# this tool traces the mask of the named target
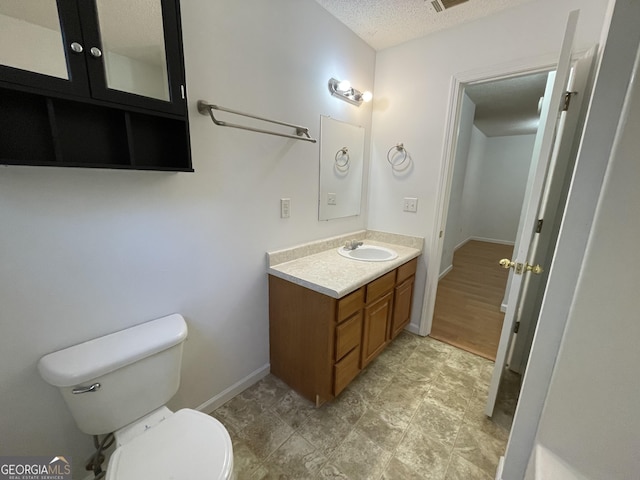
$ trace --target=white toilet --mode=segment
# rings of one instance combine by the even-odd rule
[[[45,356],[39,361],[38,368],[42,377],[50,384],[59,388],[80,430],[91,435],[99,435],[115,432],[116,449],[108,462],[106,480],[152,480],[232,479],[233,453],[230,436],[222,424],[214,418],[199,411],[183,409],[173,413],[164,404],[178,391],[183,343],[187,335],[187,327],[182,315],[174,314],[73,346]]]

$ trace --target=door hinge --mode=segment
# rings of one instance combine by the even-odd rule
[[[543,219],[538,219],[537,222],[536,226],[535,233],[540,233],[542,229],[543,225]]]
[[[181,95],[182,99],[185,99],[185,87],[183,84],[180,86],[181,90]]]
[[[520,324],[520,321],[517,321],[514,326],[513,333],[518,333]]]
[[[574,91],[568,92],[570,91],[566,91],[564,97],[564,101],[562,111],[568,111],[568,110],[570,106],[572,96],[576,95],[579,92]]]

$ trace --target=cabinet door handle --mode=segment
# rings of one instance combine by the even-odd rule
[[[73,42],[70,46],[72,51],[75,53],[82,53],[83,51],[83,46],[77,42]]]
[[[98,58],[102,56],[102,54],[101,50],[97,47],[91,47],[90,52],[93,57]]]

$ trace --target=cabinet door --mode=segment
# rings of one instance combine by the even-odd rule
[[[184,86],[178,6],[177,0],[148,0],[144,2],[133,2],[129,0],[95,0],[78,2],[87,52],[86,56],[92,96],[102,100],[180,114],[185,113]]]
[[[389,292],[365,308],[362,346],[362,369],[383,350],[388,341],[388,331],[390,324],[392,312],[393,292]]]
[[[45,90],[85,96],[89,94],[89,89],[84,58],[84,45],[80,23],[75,0],[51,0],[21,1],[0,1],[0,81]]]
[[[414,280],[415,277],[411,277],[395,288],[394,304],[391,333],[391,338],[395,338],[410,321]]]

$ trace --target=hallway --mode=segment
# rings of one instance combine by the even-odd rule
[[[499,267],[498,263],[501,258],[511,258],[514,246],[471,240],[466,243],[454,253],[453,268],[439,283],[436,300],[431,337],[488,359],[494,361],[500,336],[504,315],[500,310],[508,277],[508,271]]]

